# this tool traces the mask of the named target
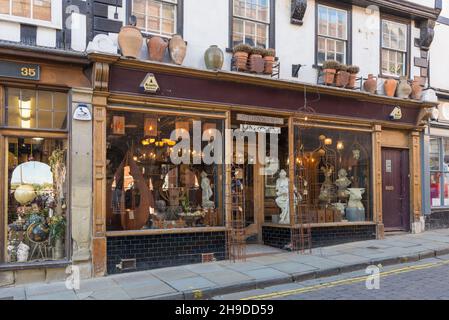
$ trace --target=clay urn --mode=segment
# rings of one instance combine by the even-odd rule
[[[187,44],[186,43],[180,35],[175,35],[170,39],[169,46],[169,50],[171,58],[175,64],[181,65],[183,62],[186,55],[187,48]]]
[[[364,82],[363,86],[364,90],[372,94],[375,94],[377,89],[377,77],[372,74],[368,74],[368,79]]]
[[[224,60],[224,54],[222,50],[216,45],[211,45],[205,52],[204,57],[206,68],[210,70],[219,70],[222,68]]]
[[[421,84],[421,77],[417,76],[415,76],[411,86],[412,87],[412,91],[411,96],[412,98],[417,100],[421,100],[422,97],[423,87]]]
[[[147,39],[147,44],[149,59],[153,61],[155,61],[162,62],[164,58],[168,44],[164,39],[158,36],[154,36],[149,39]]]
[[[408,83],[407,78],[403,76],[402,78],[401,76],[396,92],[396,97],[404,99],[409,98],[409,97],[412,92],[412,88]]]
[[[384,90],[386,95],[390,97],[394,97],[396,90],[397,86],[397,82],[395,79],[391,78],[390,78],[384,81]]]
[[[128,58],[136,59],[139,57],[143,42],[143,38],[140,31],[136,26],[128,25],[121,27],[120,31],[118,35],[118,43],[121,50],[122,55]]]
[[[273,49],[267,49],[263,57],[265,65],[264,70],[264,74],[272,74],[273,70],[273,66],[275,62],[275,50]]]
[[[233,49],[233,63],[237,71],[246,71],[247,69],[248,58],[250,53],[252,49],[252,47],[246,44],[238,44],[240,45],[236,45]]]
[[[347,67],[343,65],[341,65],[336,75],[336,86],[339,87],[344,87],[348,85],[350,75],[348,71],[347,73]]]
[[[264,72],[265,66],[265,62],[263,58],[264,49],[256,47],[254,48],[253,48],[251,53],[249,57],[249,66],[250,72],[257,73],[259,74]]]

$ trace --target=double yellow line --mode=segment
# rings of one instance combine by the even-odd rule
[[[243,298],[240,300],[260,300],[267,299],[280,298],[292,295],[304,293],[322,289],[327,288],[335,287],[335,286],[351,284],[366,281],[367,276],[361,276],[357,277],[351,278],[341,280],[333,281],[316,285],[290,290],[281,291],[265,294]],[[399,274],[436,267],[444,265],[449,264],[449,260],[444,260],[441,262],[437,262],[405,267],[379,273],[380,277],[384,277]]]

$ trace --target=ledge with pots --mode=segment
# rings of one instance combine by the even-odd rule
[[[262,75],[268,75],[272,77],[280,78],[280,63],[278,58],[276,57],[274,49],[266,49],[258,47],[254,47],[244,44],[239,44],[233,48],[233,56],[231,62],[231,71],[244,72]]]

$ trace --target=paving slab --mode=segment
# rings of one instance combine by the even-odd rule
[[[64,292],[56,292],[48,294],[43,294],[28,296],[27,294],[27,300],[78,300],[78,296],[76,294],[73,290],[68,290]]]
[[[11,287],[1,288],[0,291],[0,300],[22,300],[26,299],[25,289],[26,288],[22,286],[20,287]]]
[[[58,283],[46,284],[35,284],[29,285],[25,287],[25,291],[27,296],[31,296],[45,294],[51,294],[59,292],[72,291],[74,290],[72,290],[67,288],[65,284],[65,282],[56,282]]]
[[[124,289],[116,287],[117,288],[106,289],[96,290],[87,298],[91,298],[95,300],[130,300],[131,298],[126,292]]]
[[[203,264],[197,264],[189,265],[185,266],[185,268],[194,273],[202,275],[202,274],[211,273],[223,272],[227,270],[225,267],[217,263],[205,263]]]
[[[220,262],[220,265],[226,268],[238,271],[245,271],[259,269],[264,267],[264,264],[251,261],[240,262],[240,261],[234,263],[229,261],[225,261],[227,262]]]
[[[266,268],[262,268],[253,270],[241,271],[245,274],[252,278],[252,279],[260,281],[260,280],[275,279],[284,278],[289,277],[289,274],[282,272],[271,267],[264,267]]]
[[[133,299],[138,299],[149,298],[155,296],[164,295],[172,293],[177,293],[176,289],[161,281],[155,280],[151,281],[147,281],[139,284],[138,283],[130,284],[122,287],[126,294]]]
[[[174,280],[193,277],[197,276],[197,274],[191,271],[184,267],[183,268],[179,267],[175,267],[177,268],[170,268],[156,269],[151,271],[151,275],[152,274],[158,278],[164,280],[164,281],[169,280]]]
[[[251,277],[240,272],[235,271],[230,269],[222,271],[214,272],[212,272],[203,274],[202,277],[203,277],[212,282],[218,285],[230,285],[242,282],[251,280]]]
[[[317,268],[316,267],[301,263],[289,261],[290,262],[284,262],[275,264],[271,264],[270,267],[287,274],[297,274],[315,270],[317,270]]]
[[[218,286],[214,283],[200,276],[196,276],[192,277],[178,279],[167,279],[166,282],[172,287],[179,291],[183,291],[200,289],[207,288],[215,287]]]

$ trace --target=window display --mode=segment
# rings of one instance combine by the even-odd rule
[[[300,213],[300,221],[312,223],[341,222],[372,221],[370,184],[371,178],[371,133],[353,132],[316,128],[303,128],[295,127],[295,141],[297,141],[295,148],[295,185],[297,197],[295,202]]]
[[[204,153],[222,155],[221,151],[214,150],[213,143],[216,136],[212,133],[223,130],[223,121],[196,117],[148,114],[133,112],[123,112],[115,111],[108,114],[107,141],[107,230],[116,230],[167,229],[176,228],[214,226],[223,225],[224,174],[223,161],[207,164],[203,157]],[[184,160],[179,163],[173,160],[173,152]],[[178,148],[186,140],[188,145]],[[199,128],[199,139],[194,133]],[[172,139],[176,135],[178,139]]]
[[[11,137],[8,140],[8,191],[7,208],[8,216],[7,239],[7,251],[6,262],[32,262],[50,260],[60,260],[65,258],[65,244],[67,220],[66,213],[67,208],[66,201],[67,197],[66,164],[67,141],[60,139],[29,138]]]
[[[431,137],[429,147],[430,184],[431,206],[434,207],[445,207],[449,206],[449,138],[445,137]]]

